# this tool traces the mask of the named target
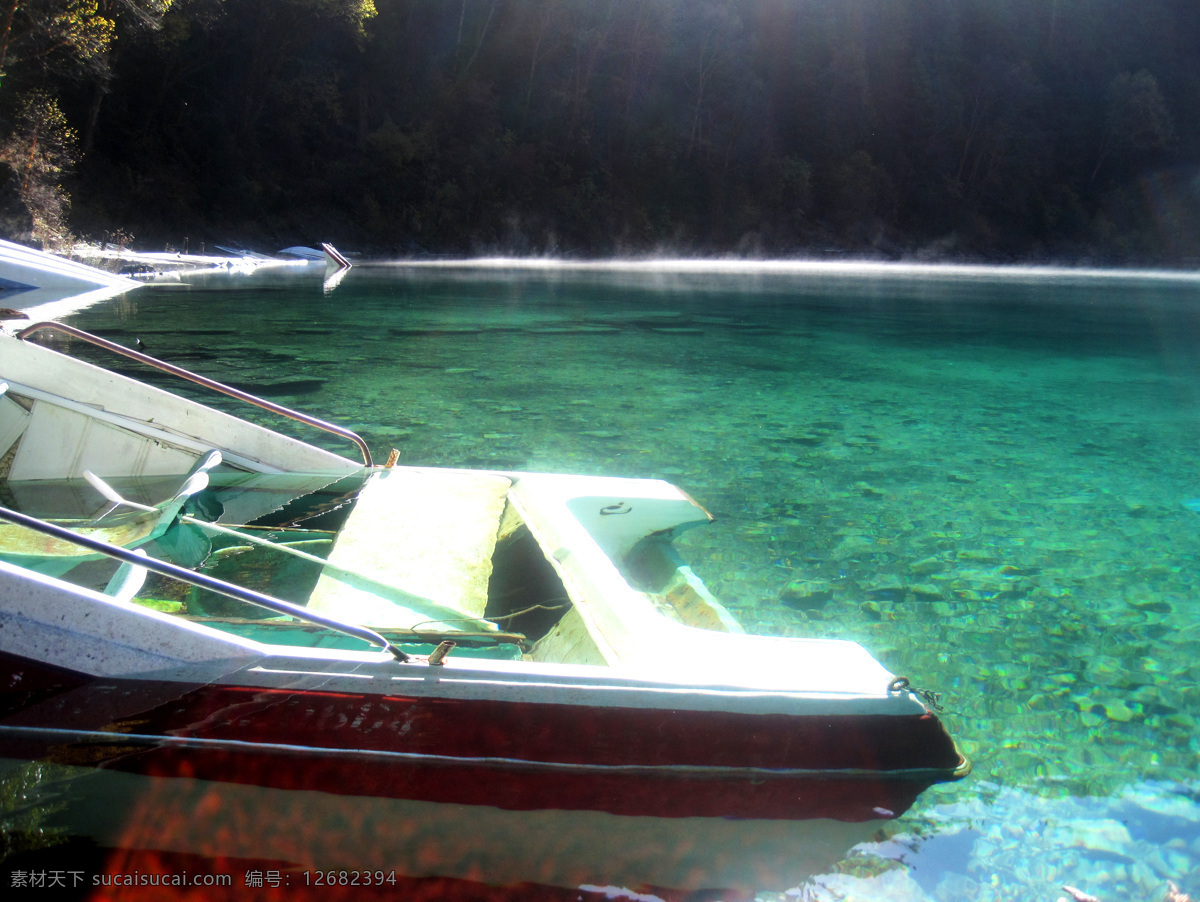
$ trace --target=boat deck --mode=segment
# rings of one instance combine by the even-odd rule
[[[332,566],[324,570],[308,603],[309,609],[379,628],[411,629],[423,624],[455,628],[463,620],[474,622],[484,619],[495,547],[511,481],[496,474],[424,468],[393,468],[378,472],[365,484],[327,559]],[[411,598],[379,591],[379,585],[394,587]]]

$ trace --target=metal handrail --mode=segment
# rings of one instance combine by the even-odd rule
[[[137,554],[129,549],[86,536],[13,510],[0,506],[0,518],[38,532],[76,544],[91,551],[263,608],[342,633],[380,647],[402,663],[410,660],[408,655],[379,633],[366,627],[348,623],[316,613],[305,608],[237,585],[160,560]]]
[[[373,467],[373,460],[366,442],[357,434],[350,430],[263,399],[174,365],[99,337],[87,332],[59,322],[43,321],[26,327],[15,334],[18,339],[25,340],[39,331],[58,331],[217,392],[253,405],[276,414],[339,436],[352,442],[359,448],[366,466]]]

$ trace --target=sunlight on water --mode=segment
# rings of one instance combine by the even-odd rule
[[[949,727],[976,764],[968,781],[931,790],[875,844],[847,850],[844,864],[788,899],[1054,899],[1065,882],[1107,899],[1162,900],[1169,880],[1200,892],[1200,746],[1199,561],[1200,279],[1190,273],[910,266],[901,264],[669,261],[594,264],[495,260],[355,267],[328,298],[321,292],[322,269],[198,281],[190,288],[147,288],[71,317],[70,323],[128,343],[140,338],[151,354],[354,428],[382,458],[394,445],[405,463],[664,477],[680,485],[718,516],[716,525],[687,535],[684,553],[751,632],[855,639],[916,685],[942,692]],[[785,887],[764,887],[762,899],[778,899]]]
[[[19,309],[33,322],[48,320],[62,319],[112,299],[120,291],[110,288],[103,288],[61,299],[56,296],[60,293],[54,289],[36,289],[32,291],[15,293],[9,300],[13,303],[20,305]]]

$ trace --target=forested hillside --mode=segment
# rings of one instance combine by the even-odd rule
[[[39,170],[43,204],[60,181],[71,198],[68,225],[79,235],[124,229],[142,243],[244,242],[263,248],[324,240],[375,252],[567,254],[722,253],[767,256],[845,253],[892,257],[1192,264],[1200,260],[1200,7],[1194,0],[373,0],[0,0],[23,15],[70,6],[86,23],[91,8],[114,24],[102,50],[1,56],[0,108],[9,137],[3,157],[14,174],[9,207],[31,195],[30,92],[61,111],[62,176]]]

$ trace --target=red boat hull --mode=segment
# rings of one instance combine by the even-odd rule
[[[3,756],[115,769],[155,777],[178,776],[275,788],[501,807],[509,810],[570,809],[656,817],[815,818],[861,821],[900,814],[929,784],[953,777],[963,762],[940,722],[930,715],[790,715],[637,708],[299,690],[253,686],[87,677],[5,654],[3,682],[12,687],[0,727]]]

